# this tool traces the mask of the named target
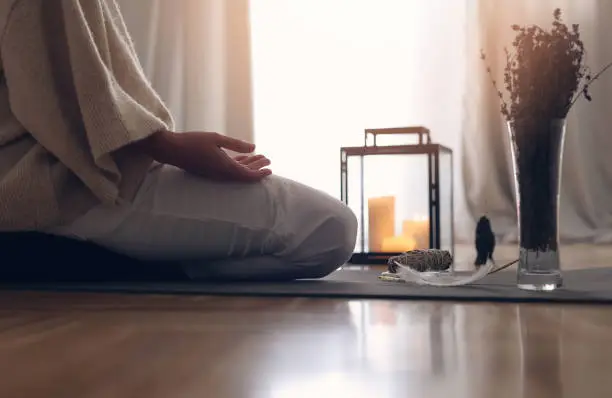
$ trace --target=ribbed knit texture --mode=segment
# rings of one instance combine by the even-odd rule
[[[0,84],[0,230],[41,230],[69,222],[100,202],[111,205],[132,199],[152,163],[151,159],[127,146],[162,129],[173,129],[173,123],[169,112],[144,75],[115,0],[0,0],[0,49],[2,80]]]

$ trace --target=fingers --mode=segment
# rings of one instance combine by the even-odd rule
[[[234,160],[250,168],[250,169],[257,170],[269,166],[271,163],[271,161],[263,155],[257,155],[251,156],[239,155],[234,158]]]
[[[252,162],[247,163],[243,163],[244,165],[253,170],[258,170],[268,166],[271,164],[270,160],[262,156],[261,158],[250,161]]]
[[[253,170],[249,169],[250,173],[246,175],[245,174],[245,179],[242,181],[249,182],[255,182],[259,181],[268,176],[272,174],[272,172],[270,169],[266,169],[262,168],[263,169]]]
[[[252,169],[247,166],[236,163],[236,168],[232,171],[230,171],[229,176],[232,181],[247,182],[256,182],[271,174],[271,170],[262,168],[260,169]]]
[[[219,151],[222,152],[219,166],[219,171],[224,175],[222,179],[227,180],[243,182],[256,182],[271,174],[270,169],[257,168],[253,168],[252,165],[265,164],[264,160],[268,162],[270,161],[261,155],[249,157],[245,157],[241,160],[250,164],[244,164],[230,157],[221,150]],[[255,159],[252,162],[251,159]]]
[[[255,145],[242,140],[230,137],[225,136],[220,134],[216,134],[215,139],[216,143],[219,147],[233,151],[239,153],[252,153],[255,149]]]

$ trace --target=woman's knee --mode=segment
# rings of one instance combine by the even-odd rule
[[[320,219],[315,228],[311,229],[307,237],[300,244],[290,256],[292,262],[306,273],[308,278],[321,278],[336,270],[350,259],[355,247],[358,225],[357,217],[347,206],[339,202],[334,202],[325,209],[323,217],[319,211],[315,212]]]
[[[343,204],[337,209],[332,218],[336,224],[335,228],[328,224],[328,229],[327,233],[331,238],[336,239],[336,246],[329,257],[329,262],[344,264],[351,256],[355,248],[358,226],[358,221],[352,210]]]

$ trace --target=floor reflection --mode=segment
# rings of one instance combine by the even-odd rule
[[[338,316],[349,320],[350,327],[341,332],[335,320],[311,327],[308,333],[295,331],[294,335],[283,334],[273,345],[277,347],[293,347],[283,360],[292,369],[278,367],[281,354],[268,352],[275,370],[270,372],[268,396],[277,398],[292,397],[393,397],[397,396],[442,397],[452,393],[453,397],[478,398],[503,397],[563,397],[566,390],[563,374],[567,362],[563,360],[563,330],[567,330],[563,310],[555,307],[537,306],[391,302],[383,301],[350,301]],[[296,342],[302,348],[296,349]]]
[[[551,398],[563,397],[562,360],[561,346],[563,326],[563,313],[561,308],[555,307],[526,307],[519,308],[520,330],[520,343],[522,358],[522,396],[526,397]]]
[[[607,397],[612,389],[612,344],[612,313],[607,307],[529,304],[453,303],[418,301],[350,301],[318,299],[209,298],[124,296],[113,304],[101,296],[64,296],[64,305],[45,296],[27,295],[16,301],[8,295],[0,321],[1,337],[0,344],[1,396],[39,397],[42,390],[50,396],[95,396],[144,396],[154,398],[172,396],[200,396],[254,398],[347,397],[488,398]]]
[[[277,339],[271,344],[276,348],[272,351],[267,347],[271,366],[274,362],[276,371],[266,372],[269,379],[269,397],[299,397],[303,396],[332,397],[345,396],[349,397],[404,396],[403,391],[410,391],[414,396],[433,397],[432,385],[440,386],[440,396],[445,396],[448,383],[461,383],[461,376],[457,334],[458,313],[462,307],[431,303],[413,304],[407,306],[405,302],[371,301],[355,301],[346,302],[350,327],[338,328],[337,319],[346,317],[345,310],[335,313],[336,319],[329,319],[329,323],[310,326],[307,333],[299,330],[277,335]],[[279,362],[290,364],[291,371],[287,372],[285,367],[278,368]]]

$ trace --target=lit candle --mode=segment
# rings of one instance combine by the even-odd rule
[[[369,251],[372,252],[383,252],[382,247],[384,239],[395,235],[395,197],[391,196],[387,196],[383,197],[371,198],[368,201],[368,229]]]
[[[382,252],[389,253],[401,253],[410,251],[416,249],[416,242],[413,238],[405,236],[393,236],[384,238],[382,245]]]
[[[411,238],[415,240],[416,244],[416,249],[429,249],[429,232],[430,224],[427,218],[422,219],[412,220],[407,220],[403,221],[402,228],[402,235]]]

